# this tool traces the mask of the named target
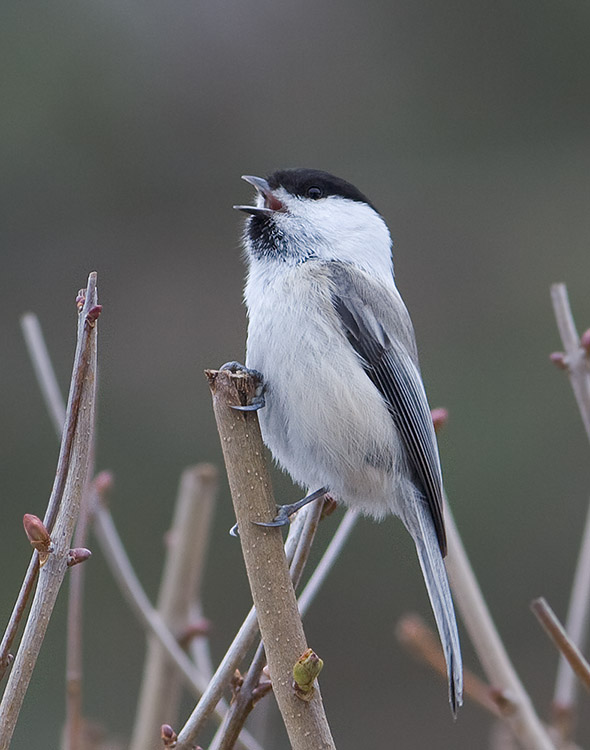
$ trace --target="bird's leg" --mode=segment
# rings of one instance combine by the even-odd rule
[[[276,517],[270,522],[252,522],[257,525],[265,527],[275,527],[287,524],[291,515],[309,503],[325,495],[328,491],[326,487],[322,487],[298,501],[292,504],[277,506],[278,512]]]
[[[231,361],[221,366],[220,370],[228,370],[233,373],[242,373],[252,376],[256,382],[256,389],[255,394],[250,403],[246,405],[235,405],[231,406],[232,409],[242,411],[255,411],[265,406],[264,388],[265,389],[264,379],[261,373],[256,370],[248,368],[236,361]]]

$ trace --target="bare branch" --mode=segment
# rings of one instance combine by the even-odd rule
[[[430,667],[447,682],[447,670],[444,655],[438,638],[418,614],[409,614],[400,619],[396,627],[396,634],[399,641],[405,647],[417,658]],[[497,718],[502,715],[489,686],[471,672],[464,670],[464,695]]]
[[[184,470],[182,474],[172,527],[167,537],[167,555],[159,595],[157,610],[172,633],[179,634],[187,626],[194,598],[200,599],[200,586],[208,542],[209,529],[218,482],[216,469],[207,463]],[[160,750],[161,746],[158,736],[158,728],[165,723],[175,723],[181,694],[181,687],[176,670],[170,669],[170,661],[157,638],[149,637],[144,673],[135,723],[130,746],[131,750]]]
[[[301,615],[304,616],[307,612],[328,574],[332,568],[358,519],[358,515],[355,511],[348,509],[345,514],[335,533],[298,599],[298,604]]]
[[[580,681],[589,692],[590,690],[590,665],[586,660],[576,645],[569,637],[553,611],[544,598],[535,599],[531,604],[531,608],[534,613],[552,640],[555,645],[567,660],[570,666]]]
[[[29,354],[37,379],[43,397],[58,438],[60,441],[65,419],[66,409],[45,342],[38,317],[33,313],[27,313],[21,317],[21,326]]]
[[[101,502],[96,508],[94,514],[93,530],[99,542],[107,563],[127,602],[145,629],[156,637],[182,675],[187,686],[195,695],[200,695],[206,687],[206,682],[181,648],[159,614],[151,604],[134,571],[128,558],[109,511]]]
[[[257,702],[270,691],[271,683],[267,679],[261,683],[262,671],[266,663],[266,658],[263,644],[260,643],[243,682],[236,691],[228,712],[212,741],[209,750],[230,750],[234,745],[246,720]],[[290,575],[294,588],[297,588],[310,552],[317,528],[321,518],[324,503],[322,498],[318,498],[306,515],[301,536],[290,565]]]
[[[588,353],[581,344],[570,307],[566,286],[562,283],[551,285],[551,296],[558,328],[565,352],[564,361],[566,365],[571,384],[588,438],[590,441],[590,371],[588,363]]]
[[[569,302],[567,290],[564,284],[556,284],[551,287],[552,301],[564,352],[559,354],[569,375],[570,381],[587,435],[590,440],[590,352],[588,331],[579,339]],[[566,621],[566,629],[572,641],[583,650],[587,641],[590,619],[590,505],[589,505],[571,592]],[[554,721],[563,737],[568,737],[573,724],[576,705],[578,684],[566,658],[562,656],[559,661],[553,700]]]
[[[39,581],[21,641],[0,707],[0,750],[4,750],[9,747],[15,726],[57,596],[67,568],[67,561],[70,544],[88,474],[94,425],[96,386],[97,331],[96,322],[101,309],[97,304],[96,273],[90,273],[80,312],[78,324],[78,338],[68,405],[56,475],[44,522],[52,537],[53,551],[39,573]],[[3,643],[2,656],[4,663],[19,621],[12,618]],[[28,588],[26,580],[20,593]],[[23,604],[17,604],[17,609],[24,610]]]
[[[225,690],[229,687],[233,674],[246,655],[258,632],[258,623],[255,609],[252,608],[243,623],[209,683],[208,687],[178,735],[177,750],[192,750],[197,738],[220,700]],[[314,512],[311,504],[305,507],[298,513],[291,524],[285,545],[285,556],[288,562],[292,560],[304,527],[308,513]]]
[[[316,750],[335,748],[318,690],[309,702],[300,701],[293,689],[292,668],[307,647],[281,539],[280,529],[258,527],[252,521],[270,521],[277,511],[264,459],[263,445],[256,414],[251,412],[236,412],[230,406],[247,404],[254,395],[255,386],[252,377],[223,370],[207,373],[213,396],[214,409],[222,444],[246,568],[268,661],[274,692],[293,750]]]
[[[554,750],[554,745],[535,712],[533,705],[520,680],[511,662],[492,619],[468,559],[447,501],[445,511],[445,522],[447,533],[449,551],[446,561],[450,582],[458,608],[488,680],[497,692],[496,696],[498,704],[502,708],[501,698],[505,699],[504,717],[523,746],[529,750]]]

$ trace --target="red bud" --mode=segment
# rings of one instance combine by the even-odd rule
[[[161,727],[161,738],[165,748],[174,748],[177,743],[177,735],[171,726],[167,724],[163,724]]]
[[[39,555],[40,567],[45,564],[52,549],[51,539],[49,533],[40,518],[33,514],[25,514],[23,517],[23,524],[26,535],[34,549],[36,549]]]
[[[445,425],[448,420],[449,416],[448,410],[442,407],[438,407],[431,410],[431,415],[435,431],[437,434]]]
[[[85,548],[73,548],[68,551],[67,560],[67,566],[71,567],[87,560],[91,557],[91,551]]]

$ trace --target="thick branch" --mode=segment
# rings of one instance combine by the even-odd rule
[[[280,529],[258,527],[252,521],[270,521],[277,511],[264,458],[263,446],[256,413],[232,411],[231,405],[246,404],[254,395],[254,382],[249,376],[222,371],[216,372],[208,371],[208,377],[213,396],[214,409],[222,444],[233,502],[240,531],[240,539],[257,616],[266,651],[273,688],[292,746],[296,750],[321,750],[335,747],[318,691],[309,702],[303,702],[294,694],[292,673],[293,667],[307,646],[283,548]]]
[[[96,382],[96,344],[97,336],[96,319],[100,310],[97,306],[96,274],[92,273],[89,278],[83,307],[79,316],[77,346],[65,426],[55,480],[44,524],[50,531],[54,549],[47,562],[39,573],[39,581],[20,645],[0,707],[0,750],[5,750],[9,747],[19,713],[67,567],[68,552],[87,478],[94,422]]]
[[[224,692],[229,687],[233,674],[245,657],[259,631],[256,610],[252,608],[243,623],[219,665],[201,698],[178,735],[176,750],[187,750],[192,749],[208,719],[214,711]],[[291,524],[285,545],[285,556],[288,561],[292,560],[306,524],[307,515],[314,511],[311,505],[302,509]]]
[[[249,714],[258,700],[269,692],[271,686],[269,680],[262,681],[262,671],[266,663],[266,657],[262,641],[258,647],[242,684],[236,692],[223,723],[219,728],[211,743],[209,750],[228,750],[233,747]],[[323,498],[318,498],[306,516],[302,533],[293,558],[289,567],[291,579],[296,590],[307,562],[315,534],[321,518],[323,507]]]

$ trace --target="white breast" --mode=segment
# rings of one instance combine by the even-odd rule
[[[266,407],[259,412],[263,438],[277,461],[302,487],[314,489],[327,485],[341,501],[354,505],[378,516],[392,509],[391,484],[399,479],[401,455],[396,429],[380,394],[366,375],[355,352],[347,341],[331,301],[332,288],[329,276],[321,262],[310,261],[291,267],[281,263],[252,266],[245,293],[249,316],[246,366],[259,370],[266,380]]]

